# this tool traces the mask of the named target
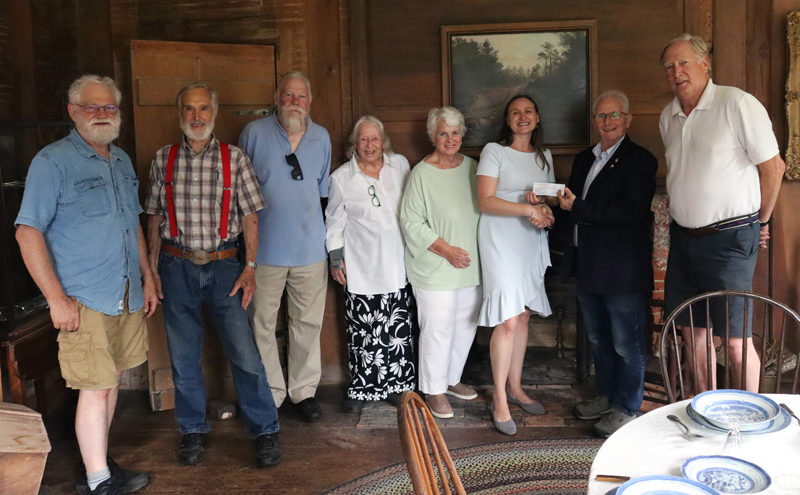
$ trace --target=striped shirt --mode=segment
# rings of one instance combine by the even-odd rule
[[[184,138],[181,143],[173,168],[173,196],[178,234],[177,238],[171,238],[167,207],[165,183],[166,168],[170,146],[165,146],[158,151],[152,163],[150,175],[150,189],[144,208],[146,213],[165,217],[160,226],[161,238],[174,240],[186,249],[210,251],[216,250],[221,241],[219,231],[223,190],[223,179],[222,162],[219,141],[213,137],[200,153],[194,152]],[[229,145],[231,162],[231,190],[227,241],[236,238],[242,231],[241,218],[264,208],[264,203],[256,176],[249,158],[237,146]]]

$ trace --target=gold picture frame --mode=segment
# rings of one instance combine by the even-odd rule
[[[787,15],[787,42],[789,46],[789,73],[786,83],[786,112],[788,128],[788,136],[785,162],[786,166],[785,177],[790,180],[800,179],[800,11],[793,11]]]
[[[589,145],[591,140],[590,106],[597,88],[597,20],[565,20],[555,21],[468,25],[445,25],[441,27],[443,104],[455,106],[464,114],[468,130],[462,145],[463,151],[477,153],[487,142],[494,141],[502,123],[503,110],[509,98],[516,94],[528,94],[536,100],[542,120],[544,142],[555,154],[576,153]]]

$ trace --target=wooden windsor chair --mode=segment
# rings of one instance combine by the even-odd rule
[[[659,356],[668,402],[673,402],[691,397],[698,392],[719,388],[752,389],[767,393],[797,393],[800,370],[800,315],[784,304],[764,296],[745,291],[723,290],[705,293],[686,300],[671,312],[664,322],[659,349]],[[732,322],[731,304],[738,298],[742,300],[741,325],[746,329],[752,326],[752,344],[745,338],[741,343],[741,354],[732,355],[731,342],[732,325],[738,327],[738,321]],[[749,383],[746,372],[748,361],[753,359],[750,349],[755,349],[759,362],[759,384]],[[715,332],[707,331],[704,339],[698,340],[696,328],[711,328],[706,322],[711,322],[714,311],[725,314],[713,322]],[[705,375],[706,380],[696,380],[695,377]],[[690,349],[702,349],[694,353]]]
[[[466,495],[464,487],[439,429],[428,407],[418,394],[411,392],[405,392],[402,397],[397,411],[398,423],[403,453],[412,483],[415,495]]]

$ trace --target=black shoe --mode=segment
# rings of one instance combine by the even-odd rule
[[[182,435],[181,444],[178,456],[179,464],[191,466],[196,465],[202,462],[204,458],[205,449],[207,438],[207,434],[203,433],[190,433]]]
[[[93,495],[120,495],[124,494],[119,484],[117,479],[112,475],[110,478],[100,483],[94,490],[87,491],[88,494]],[[85,488],[88,490],[88,484]]]
[[[402,393],[392,393],[387,396],[384,400],[388,403],[394,407],[398,407],[399,406],[401,401]]]
[[[319,420],[321,416],[321,410],[317,402],[314,397],[310,397],[296,404],[302,415],[307,422],[313,422]]]
[[[150,481],[150,476],[148,473],[134,470],[129,470],[121,468],[116,462],[109,458],[107,461],[112,477],[116,478],[121,486],[122,493],[127,494],[135,492],[148,485]]]
[[[349,398],[345,398],[342,404],[341,410],[345,413],[360,413],[363,408],[364,404],[364,400],[358,399]]]
[[[278,434],[277,432],[272,434],[262,434],[255,439],[255,446],[256,462],[259,468],[264,468],[278,465],[281,461],[281,450],[279,446]]]
[[[116,479],[116,483],[119,487],[120,493],[129,494],[139,490],[149,484],[150,478],[148,473],[139,471],[123,469],[110,458],[107,458],[107,464],[112,477]],[[81,463],[81,473],[78,479],[75,483],[75,490],[81,495],[86,495],[92,493],[89,489],[86,477],[85,468]]]

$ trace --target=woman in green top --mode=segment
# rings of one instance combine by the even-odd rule
[[[407,275],[417,301],[420,330],[418,380],[433,415],[440,418],[450,418],[454,414],[445,394],[466,400],[477,398],[477,392],[459,381],[476,332],[481,298],[477,235],[479,212],[476,191],[476,161],[459,153],[466,127],[462,113],[452,107],[433,108],[428,114],[427,130],[435,150],[412,169],[406,187],[400,209],[400,219],[405,241],[405,259]]]

